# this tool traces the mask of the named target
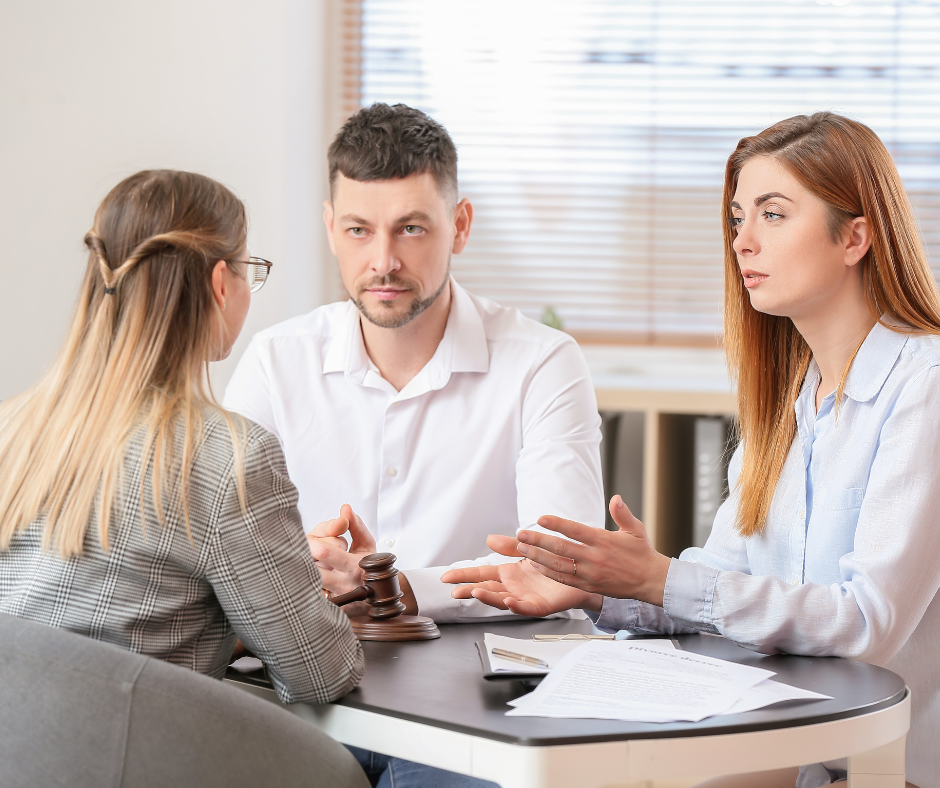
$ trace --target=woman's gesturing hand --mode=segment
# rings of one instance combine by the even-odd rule
[[[533,531],[519,531],[516,550],[527,558],[526,563],[548,578],[591,594],[620,598],[632,598],[662,606],[664,590],[670,559],[655,551],[641,522],[634,517],[618,495],[611,499],[610,512],[620,531],[612,532],[552,516],[541,517],[538,522],[541,527],[564,535],[573,541]]]

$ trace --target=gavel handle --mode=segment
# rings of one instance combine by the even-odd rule
[[[335,606],[342,606],[349,603],[366,600],[373,595],[373,591],[371,587],[365,585],[357,588],[345,594],[329,598]]]

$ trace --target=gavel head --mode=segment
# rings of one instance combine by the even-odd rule
[[[364,557],[358,565],[364,570],[364,583],[372,591],[367,600],[370,608],[368,614],[370,618],[381,620],[395,617],[405,612],[406,606],[401,601],[403,596],[398,577],[399,571],[394,565],[396,555],[389,553],[377,553]]]
[[[358,565],[364,570],[364,585],[346,594],[333,598],[333,602],[339,606],[355,601],[365,600],[369,606],[369,618],[377,620],[389,619],[401,615],[407,608],[401,601],[403,596],[398,578],[399,571],[393,566],[397,556],[390,553],[376,553],[364,557]]]

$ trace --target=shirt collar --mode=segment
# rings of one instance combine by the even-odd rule
[[[489,350],[483,320],[470,294],[451,277],[451,306],[444,335],[434,355],[425,368],[430,388],[441,389],[454,372],[487,372],[489,364]],[[374,365],[366,352],[360,326],[360,312],[351,298],[336,325],[324,358],[323,373],[344,372],[347,377],[362,383],[367,373]]]
[[[814,395],[821,378],[821,374],[817,363],[814,357],[811,357],[804,379],[798,399],[807,396],[807,391],[811,388]]]
[[[908,334],[892,330],[891,326],[905,327],[883,315],[881,320],[873,327],[859,348],[848,374],[844,390],[846,396],[858,402],[866,402],[875,396],[882,388],[908,338]],[[806,390],[811,389],[814,395],[820,379],[820,373],[815,358],[811,358],[799,397],[810,396]]]
[[[351,298],[345,304],[345,308],[334,325],[323,363],[323,373],[345,372],[347,376],[361,379],[369,366],[369,359],[364,346],[359,323],[360,317],[358,308]]]
[[[907,342],[909,335],[892,329],[892,327],[904,327],[883,315],[881,320],[873,327],[859,349],[851,366],[844,389],[845,395],[858,402],[865,402],[873,398],[881,389],[894,366],[902,349]]]
[[[450,355],[449,359],[442,358],[443,365],[449,367],[448,374],[452,372],[487,372],[489,364],[489,349],[482,317],[470,294],[451,277],[452,298],[450,312],[444,336],[438,350],[446,350]]]

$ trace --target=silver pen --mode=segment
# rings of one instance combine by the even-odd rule
[[[536,634],[532,636],[533,640],[539,642],[566,641],[589,640],[615,640],[614,634],[590,634],[570,633],[563,635],[552,635]]]
[[[550,664],[541,659],[498,648],[492,648],[491,653],[503,659],[509,660],[536,667],[548,669]]]

